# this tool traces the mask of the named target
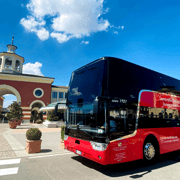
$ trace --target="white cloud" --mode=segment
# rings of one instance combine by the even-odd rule
[[[70,92],[72,96],[79,96],[83,94],[80,92],[78,92],[78,87],[76,88],[72,88],[71,92]]]
[[[81,44],[87,44],[85,45],[89,44],[89,41],[82,41]]]
[[[39,38],[39,39],[44,41],[45,40],[49,38],[49,33],[43,26],[47,23],[43,20],[35,20],[35,18],[31,16],[28,16],[27,19],[23,18],[20,20],[20,24],[22,24],[25,28],[27,31],[31,32],[35,32],[36,34]]]
[[[7,94],[2,96],[7,97],[11,95],[12,94]]]
[[[56,38],[57,39],[59,43],[63,43],[67,41],[72,38],[74,37],[72,36],[68,36],[64,33],[65,34],[59,33],[53,33],[55,32],[51,33],[51,37]]]
[[[27,16],[27,18],[22,18],[20,22],[28,32],[35,32],[38,37],[42,40],[48,39],[50,33],[50,36],[57,39],[59,43],[63,43],[73,38],[80,38],[86,36],[88,36],[93,33],[101,31],[107,31],[110,26],[108,19],[103,19],[102,15],[108,13],[109,9],[108,8],[104,9],[103,6],[104,0],[58,0],[30,0],[26,7],[29,10],[30,16]],[[45,17],[50,18],[52,24],[51,25],[51,32],[48,32],[45,21]]]
[[[36,62],[34,64],[32,63],[27,63],[23,65],[23,73],[26,74],[30,74],[44,76],[41,71],[42,63]]]
[[[114,31],[114,34],[118,34],[118,32],[116,31]]]
[[[3,108],[6,108],[13,103],[14,100],[5,100],[3,103]]]
[[[41,29],[36,31],[37,35],[39,38],[39,39],[44,41],[45,40],[49,38],[49,33],[45,28],[41,28]]]

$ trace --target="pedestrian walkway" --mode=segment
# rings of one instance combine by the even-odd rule
[[[18,172],[19,167],[12,167],[10,166],[15,164],[17,166],[18,166],[17,164],[19,164],[21,160],[22,159],[9,159],[7,160],[0,160],[0,177],[3,176],[17,174]],[[8,169],[7,167],[8,164]]]
[[[26,124],[24,123],[16,128],[17,129],[10,129],[8,123],[4,124],[0,124],[0,159],[9,158],[21,157],[34,156],[45,155],[52,154],[67,153],[67,151],[60,148],[60,132],[61,128],[48,128],[45,126],[41,124],[32,124],[28,123]],[[40,129],[42,133],[42,137],[41,138],[42,142],[41,147],[41,152],[33,154],[27,154],[25,149],[26,147],[26,131],[33,127],[35,127]]]
[[[16,157],[16,156],[11,147],[4,137],[3,134],[5,132],[8,130],[9,130],[9,125],[7,124],[0,124],[0,158],[15,157]]]

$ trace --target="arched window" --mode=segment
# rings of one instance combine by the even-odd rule
[[[8,69],[12,69],[12,60],[10,58],[6,58],[5,63],[5,68]]]
[[[16,59],[15,70],[19,71],[20,69],[20,62],[21,61],[17,60]]]

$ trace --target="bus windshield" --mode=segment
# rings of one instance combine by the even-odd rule
[[[73,126],[78,124],[81,128],[92,132],[97,132],[98,130],[98,126],[99,126],[103,125],[105,121],[104,118],[104,114],[103,112],[101,118],[99,115],[100,120],[97,121],[97,110],[96,103],[97,97],[103,95],[104,91],[104,61],[100,61],[94,65],[93,64],[87,67],[85,67],[73,72],[71,78],[69,87],[70,87],[68,91],[67,104],[69,110],[68,114],[69,118],[68,119],[67,124],[73,128]]]
[[[83,68],[72,73],[70,82],[69,87],[70,87],[68,91],[68,101],[70,104],[74,104],[79,103],[79,102],[84,104],[85,103],[93,102],[96,97],[102,95],[103,87],[104,66],[104,62],[102,61],[100,62],[95,64],[95,66],[93,65],[86,67]]]

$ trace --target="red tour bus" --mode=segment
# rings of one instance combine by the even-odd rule
[[[67,117],[64,142],[66,149],[79,155],[104,165],[120,163],[132,161],[144,158],[147,161],[152,161],[160,154],[162,154],[180,149],[180,81],[165,75],[117,58],[107,57],[97,60],[82,67],[73,72],[71,78],[68,91],[67,102]]]

